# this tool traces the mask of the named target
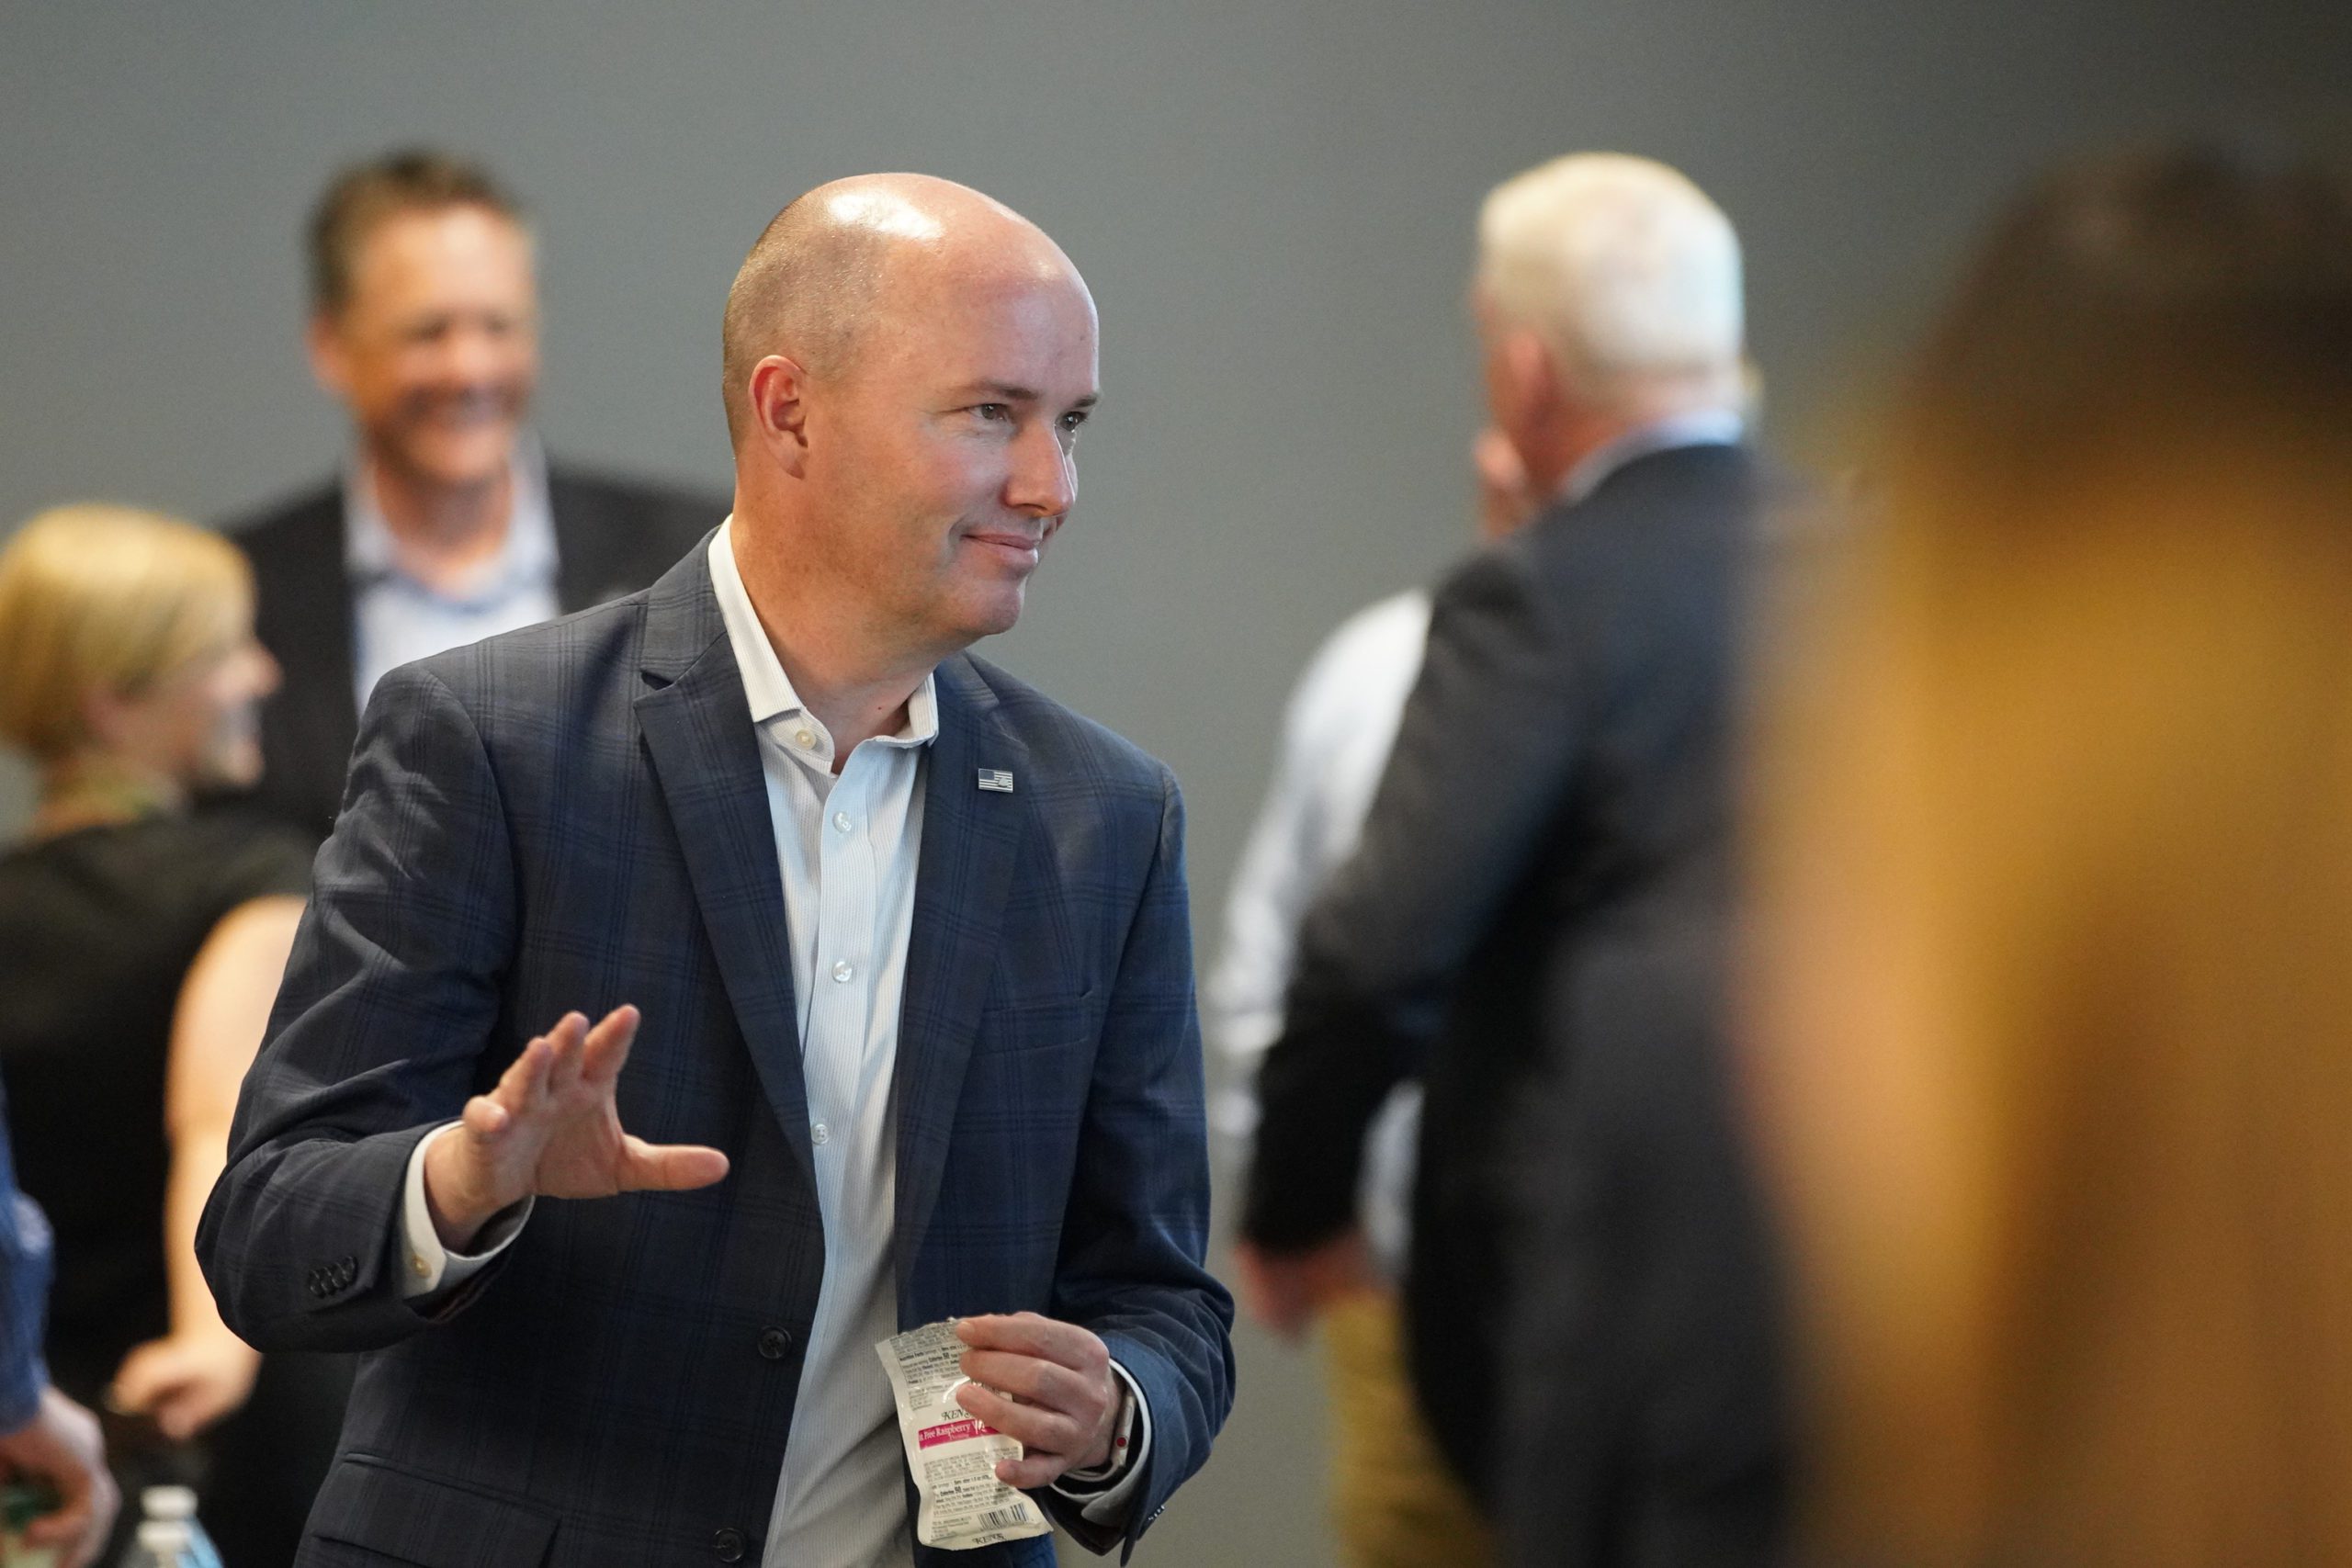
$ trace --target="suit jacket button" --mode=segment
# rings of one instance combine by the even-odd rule
[[[758,1351],[763,1358],[772,1360],[781,1360],[787,1355],[793,1338],[788,1331],[779,1326],[767,1326],[760,1332],[757,1341]]]
[[[715,1557],[722,1562],[732,1563],[741,1561],[745,1554],[745,1539],[741,1532],[732,1528],[723,1528],[716,1531],[711,1540],[711,1549]]]

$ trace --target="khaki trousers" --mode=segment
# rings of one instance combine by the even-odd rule
[[[1403,1360],[1399,1303],[1392,1292],[1366,1291],[1348,1297],[1326,1310],[1321,1319],[1332,1424],[1332,1507],[1342,1559],[1351,1568],[1482,1568],[1496,1557],[1490,1529],[1436,1449],[1418,1410]]]

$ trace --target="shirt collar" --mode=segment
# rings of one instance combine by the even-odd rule
[[[797,696],[751,602],[731,547],[732,514],[711,539],[707,558],[719,610],[742,682],[751,719],[755,727],[767,727],[779,718],[800,717],[818,740],[814,750],[830,760],[831,739]],[[936,737],[938,726],[935,672],[929,672],[909,700],[907,723],[896,735],[876,738],[880,744],[909,748],[927,745]]]
[[[558,545],[548,490],[546,460],[537,441],[526,433],[518,436],[510,461],[510,514],[499,553],[479,564],[460,587],[449,592],[425,590],[401,568],[397,543],[382,513],[363,456],[356,452],[345,465],[343,488],[345,502],[345,566],[347,578],[360,586],[395,578],[455,604],[493,603],[527,585],[553,582],[558,566]]]
[[[1557,502],[1569,505],[1588,498],[1614,473],[1641,457],[1674,448],[1707,445],[1736,446],[1744,437],[1746,424],[1741,415],[1728,409],[1709,409],[1680,413],[1634,427],[1588,454],[1567,473],[1557,492]]]

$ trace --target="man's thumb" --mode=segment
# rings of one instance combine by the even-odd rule
[[[628,1168],[622,1186],[634,1190],[679,1190],[707,1187],[723,1179],[730,1168],[727,1156],[717,1149],[699,1145],[655,1145],[631,1135],[624,1143]]]

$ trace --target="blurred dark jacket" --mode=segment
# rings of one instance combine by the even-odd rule
[[[1508,1283],[1506,1224],[1518,1183],[1512,1132],[1545,1048],[1553,966],[1648,908],[1706,894],[1720,879],[1728,831],[1735,651],[1774,481],[1747,449],[1707,444],[1651,452],[1459,569],[1438,592],[1426,663],[1355,858],[1340,871],[1305,924],[1285,1030],[1260,1077],[1264,1114],[1242,1232],[1273,1252],[1313,1246],[1351,1224],[1365,1124],[1394,1082],[1418,1069],[1427,1087],[1407,1308],[1414,1382],[1442,1449],[1466,1482],[1491,1506]]]
[[[1496,1486],[1505,1562],[1521,1568],[1741,1568],[1777,1560],[1790,1480],[1776,1255],[1734,1091],[1724,1014],[1728,923],[1720,899],[1703,896],[1659,905],[1583,943],[1556,968],[1551,1033],[1568,1049],[1544,1067],[1521,1130],[1521,1178],[1510,1249],[1514,1262]]]

